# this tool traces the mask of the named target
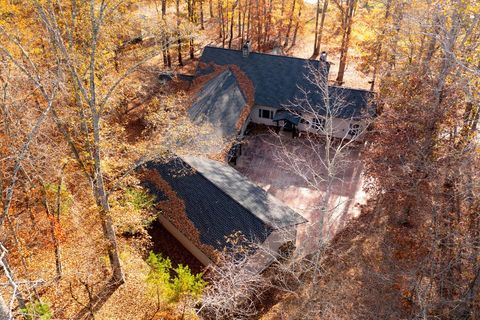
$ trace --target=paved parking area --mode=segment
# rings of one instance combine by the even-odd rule
[[[246,137],[242,146],[242,153],[237,160],[236,169],[246,176],[252,181],[279,199],[305,217],[310,222],[300,227],[297,246],[308,251],[314,248],[320,236],[324,239],[330,239],[352,217],[357,216],[360,212],[359,204],[365,203],[366,199],[365,193],[362,189],[363,180],[362,175],[363,166],[359,158],[360,147],[352,148],[346,155],[349,164],[335,176],[339,178],[333,183],[331,195],[328,201],[328,209],[323,220],[323,228],[320,227],[322,212],[320,208],[325,195],[325,187],[319,183],[313,187],[300,176],[292,173],[291,169],[280,161],[284,155],[284,149],[307,159],[311,156],[312,164],[318,163],[318,172],[322,173],[322,167],[320,159],[314,157],[323,157],[322,149],[314,151],[305,147],[301,140],[306,138],[302,137],[293,139],[289,133],[282,133],[279,137],[265,130]],[[280,147],[281,143],[285,148]]]

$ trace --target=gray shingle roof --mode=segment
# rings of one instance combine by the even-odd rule
[[[260,188],[254,185],[232,168],[219,162],[195,157],[185,157],[184,159],[176,158],[166,163],[149,162],[146,166],[150,169],[156,170],[184,202],[186,214],[200,233],[200,240],[220,250],[226,245],[224,238],[240,230],[249,240],[263,242],[273,230],[282,227],[292,226],[306,221],[303,217]],[[150,192],[156,195],[158,201],[165,200],[165,194],[154,185],[148,182],[143,183]]]
[[[220,131],[219,134],[226,138],[237,134],[236,124],[243,110],[247,103],[235,76],[231,71],[228,69],[206,83],[197,94],[191,107],[188,111],[190,117],[196,124],[206,120],[211,123],[214,127]]]
[[[318,112],[323,113],[323,99],[317,88],[310,83],[307,79],[309,65],[317,69],[321,67],[321,71],[328,75],[329,65],[319,61],[283,56],[252,52],[248,57],[244,58],[241,51],[207,46],[203,51],[200,61],[207,64],[227,65],[231,64],[236,65],[246,74],[253,83],[255,88],[255,104],[260,105],[281,108],[289,105],[297,98],[305,98],[299,87],[308,92],[308,96],[312,103],[318,107]],[[342,97],[346,104],[338,116],[344,118],[361,117],[372,95],[370,91],[340,87],[329,86],[330,97]],[[213,68],[198,68],[197,75],[205,74],[211,72]]]
[[[303,223],[307,221],[300,215],[261,188],[254,184],[231,166],[213,160],[197,157],[187,156],[183,158],[188,164],[214,184],[224,192],[271,228],[277,229]]]
[[[338,118],[343,118],[347,119],[354,118],[360,118],[364,116],[374,116],[374,109],[371,101],[373,98],[373,93],[367,90],[357,89],[335,86],[329,86],[328,88],[330,103],[339,107],[332,107],[334,116]],[[303,90],[307,92],[307,96],[310,104],[316,106],[317,110],[321,116],[325,114],[324,100],[322,95],[318,91],[318,89],[307,81],[306,80],[302,87]],[[304,93],[299,93],[294,97],[301,100],[306,98]]]

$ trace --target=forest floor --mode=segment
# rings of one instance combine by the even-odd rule
[[[369,84],[370,78],[366,75],[358,70],[357,60],[359,59],[359,54],[354,48],[350,48],[344,78],[344,86],[346,87],[369,90],[371,85]],[[314,16],[312,16],[310,20],[308,20],[304,28],[299,35],[296,45],[289,50],[288,54],[292,56],[308,59],[311,58],[313,51],[313,45],[315,38],[315,23]],[[327,59],[330,63],[329,81],[333,83],[337,76],[339,66],[340,56],[338,51],[339,45],[335,39],[326,39],[321,43],[320,51],[325,51],[327,54]],[[314,15],[314,12],[308,12],[310,15]]]
[[[286,51],[287,55],[306,59],[311,58],[313,51],[313,46],[315,35],[315,13],[314,6],[308,5],[305,11],[305,16],[306,22],[304,28],[300,30],[297,39],[295,46],[289,47]],[[370,78],[366,75],[358,70],[359,53],[353,45],[349,51],[344,78],[344,87],[363,89],[370,89]],[[195,41],[195,56],[198,58],[206,45],[223,46],[218,36],[217,26],[214,18],[208,19],[208,14],[205,14],[205,30],[198,32]],[[332,84],[335,81],[338,71],[340,55],[339,54],[339,45],[337,37],[326,38],[325,36],[321,46],[321,51],[326,51],[328,55],[328,60],[331,64],[329,78]],[[136,13],[144,22],[153,21],[158,17],[158,9],[153,2],[140,2],[137,6]],[[173,67],[175,72],[191,74],[194,72],[197,59],[189,60],[188,53],[188,46],[184,45],[184,66],[179,66],[176,62],[176,53],[172,49]],[[232,48],[239,48],[240,44],[240,38],[234,38]],[[167,15],[174,16],[174,12],[167,11]],[[326,24],[325,28],[334,28],[334,26]],[[161,64],[160,58],[156,62]],[[328,33],[333,33],[330,29]]]

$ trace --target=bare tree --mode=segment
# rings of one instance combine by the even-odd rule
[[[244,238],[240,241],[235,243],[220,254],[218,263],[210,267],[206,274],[209,283],[202,299],[202,305],[196,312],[203,317],[209,319],[250,319],[258,316],[260,303],[273,291],[279,291],[296,295],[300,291],[309,293],[309,298],[313,298],[317,292],[320,279],[325,273],[325,266],[327,246],[323,246],[312,253],[306,255],[302,250],[296,250],[294,242],[296,234],[296,229],[279,229],[274,241],[281,245],[278,249],[267,244],[254,241],[249,241]],[[314,318],[319,309],[310,310],[308,318]]]
[[[8,320],[13,319],[12,311],[14,307],[15,300],[19,294],[18,286],[14,279],[6,262],[6,257],[7,251],[5,247],[0,243],[0,266],[6,278],[7,278],[8,284],[12,289],[11,299],[9,301],[8,305],[0,294],[0,319]]]
[[[107,243],[106,247],[111,267],[112,277],[95,295],[91,302],[92,310],[97,311],[124,281],[124,277],[119,256],[115,231],[110,214],[110,208],[107,189],[105,185],[102,167],[102,148],[101,123],[106,109],[114,92],[122,82],[140,66],[158,54],[157,49],[147,53],[144,58],[135,63],[107,85],[98,81],[99,72],[98,50],[102,43],[102,31],[121,2],[115,3],[102,2],[98,5],[96,1],[92,0],[87,4],[83,4],[89,8],[89,31],[90,37],[85,50],[88,54],[84,58],[87,65],[86,78],[80,66],[81,62],[74,46],[68,44],[76,40],[71,25],[60,24],[59,20],[66,21],[63,10],[57,10],[51,1],[41,2],[33,1],[36,12],[46,31],[49,36],[48,40],[55,55],[61,56],[63,68],[70,77],[79,110],[79,123],[83,124],[80,131],[87,137],[84,141],[87,154],[80,152],[79,147],[67,126],[68,122],[61,119],[62,112],[49,105],[54,120],[59,130],[64,136],[90,185],[98,208],[104,237]],[[75,317],[80,318],[89,317],[91,309],[85,308]],[[21,69],[34,80],[37,75],[17,64]],[[92,163],[92,167],[87,166],[87,162]],[[25,50],[24,57],[28,57]]]
[[[0,228],[4,228],[5,221],[7,221],[10,233],[14,241],[13,242],[19,252],[22,252],[21,247],[21,242],[13,225],[10,212],[15,192],[19,178],[19,173],[23,170],[23,163],[29,155],[30,148],[39,134],[41,128],[48,118],[52,109],[58,93],[60,84],[60,73],[59,60],[53,60],[51,71],[41,74],[37,73],[38,67],[32,59],[25,48],[1,26],[0,29],[0,34],[16,48],[20,54],[19,58],[14,57],[8,48],[0,43],[0,51],[6,59],[19,69],[22,73],[40,93],[40,97],[43,98],[43,103],[40,103],[41,99],[37,102],[37,111],[38,115],[21,145],[9,158],[12,159],[11,172],[9,176],[9,183],[5,186],[0,184],[0,188],[2,205],[2,211],[0,214]],[[0,262],[11,285],[14,289],[13,299],[17,299],[18,304],[21,308],[25,308],[25,302],[21,293],[15,285],[14,276],[14,272],[9,265],[6,256],[7,251],[0,240],[1,257]],[[24,255],[19,254],[24,268],[27,264]],[[2,111],[7,115],[8,113],[5,104]],[[9,133],[8,124],[6,123],[7,134]],[[6,82],[4,88],[4,96],[6,93]],[[12,301],[9,309],[12,310]]]
[[[364,136],[370,121],[370,117],[367,106],[361,116],[356,115],[346,120],[342,115],[351,102],[347,102],[343,89],[339,87],[332,87],[328,85],[325,70],[318,70],[310,65],[307,79],[310,89],[300,88],[301,96],[286,107],[287,111],[300,118],[301,123],[306,127],[306,131],[301,133],[301,137],[294,140],[296,145],[302,145],[294,150],[281,135],[277,134],[280,148],[276,155],[276,160],[287,170],[300,177],[308,188],[321,192],[322,196],[319,205],[315,209],[320,211],[320,218],[315,224],[314,229],[319,231],[318,245],[322,245],[325,240],[323,237],[329,232],[328,228],[325,224],[325,218],[340,209],[346,203],[337,201],[332,203],[332,195],[335,191],[335,184],[343,184],[345,171],[352,163],[352,156],[356,151],[358,143]],[[313,95],[321,97],[320,101],[313,99]]]
[[[230,248],[226,250],[219,256],[219,260],[216,265],[210,266],[206,273],[209,284],[202,298],[202,305],[196,312],[209,319],[250,319],[257,315],[258,297],[261,293],[267,289],[266,280],[261,274],[249,267],[251,264],[251,252],[255,251],[255,244],[246,242],[244,237],[234,237],[234,242],[230,244]]]

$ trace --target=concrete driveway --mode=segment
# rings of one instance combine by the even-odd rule
[[[320,208],[326,191],[320,183],[313,188],[300,176],[292,173],[280,160],[283,153],[278,136],[267,131],[254,134],[246,137],[242,146],[242,153],[237,161],[236,169],[246,176],[252,181],[285,203],[310,221],[299,228],[299,234],[297,238],[297,247],[302,248],[308,252],[314,249],[320,237],[327,241],[353,217],[358,216],[360,212],[359,204],[364,204],[366,200],[366,195],[362,188],[363,181],[362,176],[363,167],[359,157],[360,147],[351,149],[346,155],[348,164],[337,175],[329,200],[329,209],[323,214]],[[293,139],[290,134],[285,133],[280,136],[284,148],[305,157],[309,157],[309,151],[312,157],[319,157],[319,151],[314,155],[312,150],[304,147],[299,139],[305,139],[301,137]],[[320,221],[324,214],[323,227],[320,227]],[[312,163],[321,162],[314,158],[312,158]],[[319,165],[318,173],[322,173],[322,166]]]

